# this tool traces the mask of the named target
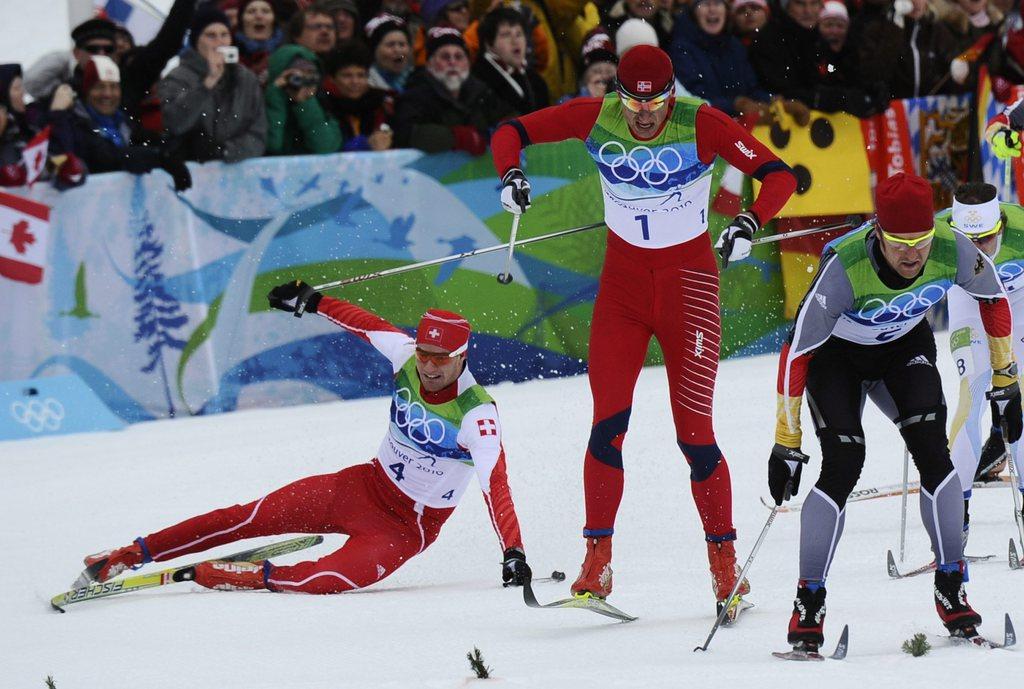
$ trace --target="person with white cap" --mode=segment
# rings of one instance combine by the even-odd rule
[[[354,465],[333,473],[302,478],[250,503],[218,509],[134,540],[131,544],[85,557],[84,579],[101,582],[152,561],[164,561],[247,538],[290,533],[336,533],[349,535],[343,547],[317,560],[282,566],[267,561],[223,563],[209,560],[196,566],[194,581],[207,588],[231,591],[265,589],[275,592],[330,594],[360,589],[381,581],[432,544],[475,475],[503,553],[502,580],[507,585],[521,585],[531,577],[507,480],[501,427],[493,398],[474,379],[467,362],[471,325],[458,313],[431,308],[422,315],[414,338],[386,320],[347,301],[326,296],[298,279],[273,288],[267,297],[272,308],[320,315],[385,356],[394,375],[388,429],[376,456],[370,462]]]
[[[937,613],[950,635],[973,639],[982,618],[968,604],[964,582],[968,579],[961,535],[964,504],[947,443],[945,402],[936,362],[936,345],[926,315],[956,284],[972,299],[987,343],[987,360],[992,373],[989,397],[998,404],[998,417],[1006,423],[1011,443],[1021,436],[1021,399],[1012,340],[1010,306],[994,264],[966,235],[934,222],[932,185],[922,177],[899,173],[880,182],[875,193],[876,217],[826,246],[817,273],[798,310],[795,323],[779,359],[776,438],[768,460],[768,486],[777,506],[798,493],[803,465],[810,459],[801,450],[801,407],[805,389],[822,455],[821,473],[801,508],[798,586],[787,637],[798,654],[816,654],[824,639],[826,580],[845,526],[847,501],[865,463],[866,441],[861,419],[868,394],[897,427],[921,475],[920,513],[936,558],[933,595]]]
[[[655,46],[639,45],[623,54],[617,69],[617,89],[602,98],[580,98],[505,122],[491,138],[495,167],[502,180],[501,203],[508,212],[520,215],[530,207],[530,184],[519,165],[523,147],[575,138],[583,141],[598,170],[608,231],[605,257],[592,319],[589,352],[589,377],[594,402],[593,423],[583,466],[586,519],[583,532],[587,555],[572,589],[575,596],[605,598],[612,592],[611,542],[624,482],[622,445],[629,425],[634,387],[652,336],[658,338],[665,356],[677,444],[690,466],[691,490],[703,525],[716,603],[738,609],[739,600],[728,600],[737,576],[729,469],[713,433],[712,406],[720,343],[719,276],[708,231],[712,166],[717,156],[762,182],[757,198],[727,226],[717,245],[724,266],[749,256],[753,234],[780,210],[795,189],[796,179],[789,167],[729,117],[698,99],[676,97],[672,64],[667,54]]]
[[[819,32],[830,50],[835,53],[840,53],[845,46],[850,24],[850,17],[845,4],[839,0],[827,0],[823,5],[819,18],[818,27]]]
[[[994,403],[986,405],[985,392],[993,375],[978,302],[959,287],[952,287],[948,299],[950,347],[960,381],[959,400],[950,431],[951,456],[959,477],[964,499],[964,517],[963,536],[965,544],[969,531],[969,503],[973,482],[999,474],[1007,450],[999,412]],[[953,206],[937,214],[936,227],[951,227],[967,236],[994,263],[1008,297],[1013,317],[1013,342],[1015,358],[1020,362],[1024,356],[1024,209],[1019,204],[998,202],[996,186],[983,183],[967,183],[955,190]],[[1010,444],[1009,451],[1018,471],[1020,491],[1024,492],[1024,442]],[[983,448],[981,443],[985,406],[992,406],[991,433]]]

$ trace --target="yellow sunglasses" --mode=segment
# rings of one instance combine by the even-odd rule
[[[975,242],[982,241],[998,233],[1002,228],[1002,222],[1001,218],[991,230],[979,233],[964,233],[968,238]],[[953,227],[957,227],[954,224]]]
[[[881,233],[885,240],[897,244],[910,248],[915,248],[920,246],[922,248],[927,247],[931,242],[936,232],[934,227],[923,236],[912,239],[907,239],[887,233],[879,227]]]
[[[648,111],[654,112],[663,108],[673,96],[673,89],[670,88],[661,94],[650,99],[643,100],[635,98],[626,94],[621,91],[617,92],[621,103],[628,111],[635,113],[640,113],[646,104]]]

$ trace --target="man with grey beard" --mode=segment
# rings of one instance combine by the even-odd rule
[[[427,65],[410,78],[406,91],[399,98],[394,119],[396,146],[417,148],[428,153],[457,150],[480,156],[486,151],[490,131],[500,121],[513,114],[511,107],[500,99],[481,81],[471,75],[468,51],[461,33],[454,28],[440,26],[429,29],[426,39]]]

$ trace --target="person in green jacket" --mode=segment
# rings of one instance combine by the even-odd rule
[[[312,153],[330,153],[340,151],[343,139],[338,122],[325,111],[317,97],[322,72],[319,60],[314,53],[299,45],[289,44],[281,47],[270,56],[266,94],[266,111],[268,122],[266,153],[270,155],[294,155]]]

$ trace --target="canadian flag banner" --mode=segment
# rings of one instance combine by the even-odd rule
[[[0,275],[10,279],[36,285],[42,281],[44,267],[46,263],[50,208],[43,204],[22,197],[0,192]]]
[[[47,126],[28,142],[22,152],[22,157],[27,173],[26,184],[31,185],[38,178],[45,168],[47,159],[48,147],[50,132],[50,127]]]

